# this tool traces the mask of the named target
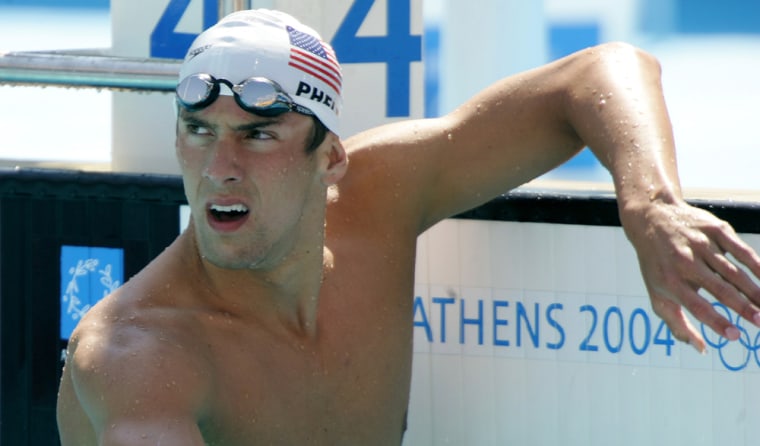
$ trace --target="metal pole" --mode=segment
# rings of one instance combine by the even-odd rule
[[[0,84],[41,85],[58,85],[71,87],[100,88],[120,90],[155,91],[171,92],[176,88],[177,76],[181,62],[167,59],[129,58],[98,55],[31,52],[14,52],[4,53],[0,52]]]
[[[97,88],[123,90],[172,92],[176,87],[177,77],[181,60],[142,58],[130,58],[71,52],[0,52],[0,84],[27,85],[55,85],[80,88]],[[223,17],[233,12],[251,8],[251,0],[219,0],[219,18]]]

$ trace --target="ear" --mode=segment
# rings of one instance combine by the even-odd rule
[[[346,172],[348,167],[348,157],[346,151],[337,135],[330,133],[328,137],[324,155],[325,165],[325,169],[322,175],[322,183],[328,187],[337,183],[342,179]]]

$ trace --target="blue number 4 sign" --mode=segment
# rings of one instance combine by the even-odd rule
[[[386,105],[388,117],[397,117],[410,116],[410,63],[422,60],[422,40],[420,35],[411,35],[411,9],[410,0],[388,0],[388,13],[387,34],[383,36],[358,36],[359,29],[369,13],[375,0],[355,0],[333,39],[332,44],[341,61],[345,63],[385,63],[387,67],[387,90]]]
[[[421,35],[411,35],[411,7],[410,0],[387,0],[387,34],[383,36],[358,36],[359,30],[376,0],[354,0],[331,43],[342,63],[385,63],[387,67],[387,82],[386,113],[387,117],[404,117],[410,115],[410,63],[422,60],[422,42]],[[177,26],[190,5],[191,0],[170,0],[169,4],[159,20],[150,37],[151,57],[182,59],[197,35],[175,31]],[[203,0],[203,29],[208,28],[218,21],[218,0]]]
[[[197,35],[196,34],[176,32],[176,28],[190,5],[191,0],[171,0],[156,25],[150,37],[150,56],[159,58],[182,59]],[[207,29],[218,21],[218,0],[203,0],[203,28]]]

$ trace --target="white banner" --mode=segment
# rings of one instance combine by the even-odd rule
[[[415,351],[409,430],[404,445],[631,445],[653,444],[684,445],[756,445],[753,414],[760,410],[760,400],[754,397],[760,390],[760,331],[737,320],[737,314],[716,303],[718,310],[740,325],[741,341],[730,343],[703,327],[709,352],[702,356],[689,346],[677,342],[662,321],[652,312],[634,252],[620,227],[609,227],[460,220],[445,220],[419,239],[414,313]],[[742,235],[756,250],[760,245],[760,235]]]

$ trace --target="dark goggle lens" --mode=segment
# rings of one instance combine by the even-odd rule
[[[273,116],[287,112],[293,109],[292,101],[280,91],[274,84],[263,79],[250,79],[242,84],[234,88],[239,103],[243,108],[265,116]]]
[[[177,96],[182,105],[189,108],[203,107],[209,100],[213,100],[212,93],[216,84],[214,79],[209,76],[197,75],[187,77],[181,81],[176,90]]]

